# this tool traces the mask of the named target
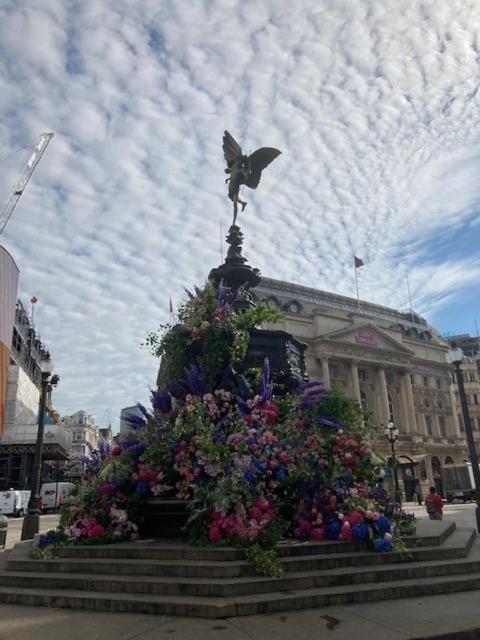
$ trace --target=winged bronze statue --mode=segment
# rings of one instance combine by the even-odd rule
[[[241,185],[245,184],[248,187],[254,189],[258,186],[262,172],[281,152],[277,149],[268,147],[263,147],[255,151],[250,156],[244,155],[240,146],[231,135],[228,131],[224,131],[223,146],[224,156],[227,163],[227,168],[224,172],[231,175],[225,182],[229,182],[228,196],[233,201],[234,209],[234,215],[233,224],[235,226],[238,209],[238,203],[242,204],[242,212],[248,202],[239,199],[239,192]]]

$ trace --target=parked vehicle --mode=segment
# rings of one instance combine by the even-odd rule
[[[53,512],[58,508],[68,495],[74,484],[69,482],[59,482],[57,483],[53,482],[51,483],[44,483],[41,488],[40,495],[42,503],[42,509],[43,513]]]
[[[17,490],[11,489],[8,491],[0,492],[0,515],[12,515],[16,517],[20,517],[26,514],[31,493],[30,491],[24,490]]]
[[[462,500],[466,502],[474,499],[474,491],[471,479],[471,471],[466,464],[449,464],[442,467],[442,482],[445,498],[449,503],[456,499]]]

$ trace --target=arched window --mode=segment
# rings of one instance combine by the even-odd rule
[[[448,455],[445,459],[445,464],[454,464],[454,463],[453,459],[449,456]]]
[[[388,396],[388,400],[389,416],[389,420],[393,422],[395,422],[394,409],[394,407],[392,399],[389,393]]]

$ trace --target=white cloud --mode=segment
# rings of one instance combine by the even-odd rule
[[[267,275],[353,295],[352,257],[355,252],[367,262],[360,276],[361,294],[380,303],[401,307],[406,301],[405,275],[409,272],[418,306],[435,317],[468,287],[477,285],[480,266],[468,242],[462,254],[461,230],[466,227],[478,234],[480,111],[478,89],[480,45],[478,3],[447,0],[408,3],[364,1],[240,2],[233,0],[121,4],[105,0],[77,2],[37,1],[3,3],[0,13],[0,159],[46,129],[56,133],[2,240],[21,266],[21,296],[38,295],[37,322],[58,363],[62,383],[55,395],[62,412],[85,407],[100,418],[146,396],[146,387],[155,381],[156,361],[138,347],[147,331],[168,318],[168,298],[180,299],[183,286],[202,281],[219,259],[218,221],[229,224],[231,211],[224,182],[221,136],[226,127],[249,150],[261,145],[277,146],[284,153],[264,174],[258,193],[244,190],[249,204],[242,219],[247,257]],[[1,165],[0,192],[5,200],[27,152]]]

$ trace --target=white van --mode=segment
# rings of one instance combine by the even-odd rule
[[[30,500],[31,491],[10,489],[9,491],[0,492],[0,515],[12,515],[18,517],[25,515],[27,513],[29,498]]]
[[[59,482],[57,483],[53,482],[51,483],[46,483],[41,486],[40,496],[42,503],[42,509],[43,513],[53,512],[57,508],[59,507],[68,495],[74,484],[69,482]],[[56,498],[56,504],[54,503]]]

